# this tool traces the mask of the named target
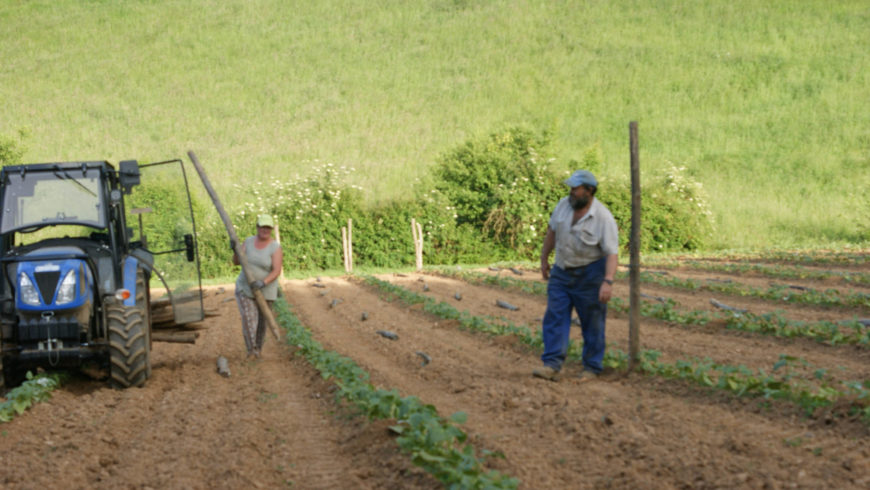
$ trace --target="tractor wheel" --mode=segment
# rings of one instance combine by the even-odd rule
[[[20,385],[26,378],[26,373],[22,373],[20,369],[7,368],[3,366],[4,362],[0,359],[0,396],[5,396],[6,392]]]
[[[110,364],[110,384],[115,388],[119,389],[143,386],[147,378],[150,364],[150,350],[148,346],[148,337],[147,326],[144,321],[145,313],[140,306],[107,305],[106,309],[108,321]]]
[[[136,293],[136,307],[141,308],[144,313],[143,319],[144,323],[144,329],[146,333],[146,348],[148,353],[147,357],[149,361],[146,368],[146,378],[151,378],[151,372],[150,354],[152,349],[151,329],[150,294],[145,278],[143,269],[137,270]]]

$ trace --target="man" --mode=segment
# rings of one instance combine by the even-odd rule
[[[577,170],[564,183],[571,188],[569,195],[559,201],[551,215],[541,254],[541,274],[547,282],[547,309],[542,323],[544,351],[541,357],[543,366],[532,371],[534,376],[553,381],[557,380],[570,344],[571,312],[575,308],[580,320],[583,340],[581,381],[593,380],[602,372],[605,347],[605,328],[606,306],[611,297],[613,280],[617,268],[618,232],[616,223],[610,211],[594,197],[598,186],[596,178],[587,170]],[[548,257],[555,247],[555,263],[551,271]]]

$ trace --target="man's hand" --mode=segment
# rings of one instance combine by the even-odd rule
[[[232,239],[230,239],[229,242],[230,246],[230,250],[235,251],[236,247],[236,242]]]
[[[261,280],[257,280],[250,283],[251,290],[260,290],[265,287],[265,282]]]
[[[547,259],[546,258],[541,260],[541,270],[542,276],[544,280],[549,280],[550,265]]]
[[[606,304],[611,299],[612,293],[612,284],[606,282],[602,282],[601,287],[599,293],[599,301]]]

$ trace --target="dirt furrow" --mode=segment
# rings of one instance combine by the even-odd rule
[[[870,312],[867,308],[803,304],[798,302],[774,301],[754,297],[707,290],[692,290],[661,285],[649,282],[640,282],[640,293],[650,296],[673,299],[681,308],[713,312],[722,312],[711,304],[711,300],[715,299],[727,305],[757,314],[780,313],[787,319],[810,322],[829,321],[835,322],[860,318],[870,317]],[[515,280],[542,282],[540,273],[526,270],[521,277],[508,271],[477,270],[477,272],[504,277]],[[703,285],[708,279],[744,284],[749,284],[739,277],[729,277],[719,274],[693,271],[691,278],[700,280]],[[628,279],[615,281],[614,296],[628,302]],[[786,285],[786,281],[777,281],[765,280],[758,283],[755,287],[766,290],[770,282]],[[799,281],[787,281],[792,285],[811,288],[817,287],[810,283]],[[843,286],[840,292],[860,291]],[[689,278],[689,275],[679,276],[674,272],[673,277]],[[668,270],[668,275],[672,274],[673,270]],[[802,293],[798,289],[794,293]]]
[[[809,374],[820,368],[829,369],[829,376],[848,381],[870,379],[870,349],[852,346],[825,346],[809,340],[778,339],[768,336],[749,334],[724,336],[722,331],[703,327],[672,328],[659,321],[644,318],[641,327],[643,348],[662,351],[661,360],[671,362],[680,359],[708,357],[719,363],[745,366],[769,371],[779,359],[780,354],[790,355],[807,361],[809,365],[805,366],[795,363],[794,368]],[[515,324],[524,324],[535,330],[540,329],[541,318],[546,308],[546,297],[468,284],[459,280],[438,276],[413,275],[408,277],[386,276],[382,278],[447,303],[460,310],[466,310],[477,316],[502,317]],[[627,352],[628,326],[627,314],[608,313],[607,336],[609,345]],[[510,311],[496,306],[496,297],[520,308],[516,311]],[[581,340],[579,327],[572,330],[572,338]],[[465,295],[470,298],[491,297],[488,301],[464,300]],[[462,301],[454,299],[457,291],[463,297]],[[616,291],[617,296],[625,287],[621,284]],[[423,292],[423,283],[428,290]]]
[[[328,415],[336,410],[327,385],[303,360],[290,360],[289,350],[269,337],[261,360],[246,360],[235,301],[221,301],[231,295],[232,285],[222,296],[209,294],[207,306],[219,308],[220,316],[207,322],[196,345],[154,344],[153,375],[144,388],[118,391],[105,387],[104,383],[78,378],[12,422],[2,426],[0,484],[4,488],[52,488],[62,481],[65,488],[365,488],[432,488],[438,485],[429,477],[420,475],[382,428],[375,430]],[[229,359],[232,376],[225,379],[216,373],[216,359],[221,354]],[[369,452],[355,451],[360,447],[370,448]]]
[[[325,278],[326,290],[311,287],[311,281],[288,281],[285,291],[299,318],[325,346],[351,358],[371,373],[373,383],[381,387],[398,389],[403,395],[415,395],[439,408],[443,416],[461,410],[469,414],[466,426],[478,446],[503,452],[506,460],[494,460],[495,467],[523,480],[523,488],[666,487],[744,486],[752,487],[789,485],[857,487],[870,483],[870,451],[863,442],[834,431],[816,430],[808,420],[797,417],[778,418],[745,410],[734,410],[730,404],[653,389],[647,377],[633,376],[581,383],[571,378],[577,366],[569,366],[566,377],[557,384],[530,377],[530,370],[538,364],[538,353],[524,348],[509,338],[496,338],[460,331],[455,323],[437,319],[414,308],[386,302],[375,292],[350,281]],[[462,305],[492,305],[502,293],[465,286]],[[390,330],[399,336],[395,341],[377,335],[376,330]],[[416,351],[426,352],[433,361],[424,367]]]

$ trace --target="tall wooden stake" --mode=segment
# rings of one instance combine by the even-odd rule
[[[423,266],[422,260],[423,240],[422,225],[413,218],[411,220],[412,233],[415,253],[416,270],[421,271]]]
[[[234,246],[234,252],[238,255],[242,267],[242,271],[245,275],[249,283],[255,281],[249,269],[247,259],[245,255],[241,253],[241,244],[239,241],[233,225],[225,211],[219,199],[196,156],[192,151],[188,151],[188,155],[199,175],[219,214],[225,226],[229,236]],[[280,340],[277,324],[271,310],[266,302],[265,298],[260,290],[252,290],[261,315],[263,315],[270,330],[277,340]]]
[[[342,239],[342,246],[343,262],[344,268],[346,273],[349,273],[349,268],[348,245],[348,231],[346,227],[341,227]]]
[[[280,237],[280,233],[279,224],[276,219],[274,229],[274,238],[276,242],[280,245],[281,242]],[[282,266],[281,271],[279,275],[279,280],[283,280],[284,278],[283,263]]]
[[[639,285],[640,263],[639,253],[640,247],[641,208],[641,194],[639,170],[638,137],[638,126],[636,121],[631,121],[629,125],[630,141],[631,189],[631,225],[629,246],[630,250],[629,278],[630,292],[629,337],[629,371],[633,370],[639,363],[639,336],[640,294]]]
[[[353,220],[349,218],[347,220],[347,272],[353,272]]]

